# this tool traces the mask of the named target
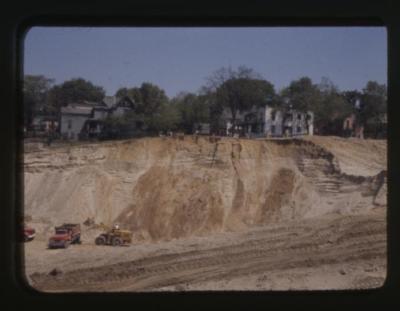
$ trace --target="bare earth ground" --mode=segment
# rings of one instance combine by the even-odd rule
[[[93,158],[91,171],[70,161],[67,165],[48,150],[28,154],[26,161],[26,212],[31,220],[27,223],[38,229],[37,239],[25,244],[25,274],[30,285],[41,291],[164,291],[205,290],[307,290],[376,288],[383,285],[386,275],[386,181],[380,177],[386,168],[386,142],[322,137],[306,138],[305,143],[240,141],[239,155],[235,153],[238,142],[223,141],[216,159],[210,163],[194,163],[188,160],[205,161],[213,149],[207,142],[200,142],[200,152],[190,143],[172,142],[173,150],[168,149],[168,155],[161,153],[154,160],[132,159],[138,151],[132,152],[123,144],[125,154],[114,145],[112,154],[98,154],[103,145],[88,147]],[[95,246],[93,242],[99,230],[81,223],[89,216],[105,224],[110,217],[135,231],[133,245],[123,247]],[[72,220],[63,210],[67,208],[81,225],[83,243],[66,249],[48,250],[45,246],[53,225]],[[117,213],[111,204],[98,209],[89,207],[88,193],[95,193],[98,187],[113,187],[113,194],[120,205]],[[190,184],[196,174],[206,176],[206,185],[218,180],[231,180],[230,186],[216,184],[220,189],[215,193],[200,183]],[[106,174],[107,186],[97,184],[91,189],[86,175],[101,168],[101,174]],[[57,198],[59,187],[81,199],[74,199],[79,206],[66,204],[59,206],[61,199]],[[175,207],[167,214],[164,209],[149,215],[150,203]],[[186,182],[167,185],[163,183],[178,174]],[[196,210],[184,215],[178,214],[189,204],[196,206]],[[44,182],[42,192],[32,191],[34,182]],[[158,187],[166,187],[165,192],[148,187],[160,180]],[[73,179],[73,183],[58,185],[57,179]],[[254,173],[254,163],[263,168],[265,173]],[[77,161],[89,155],[80,149]],[[54,276],[48,273],[56,267],[62,272]],[[151,154],[156,154],[154,146],[144,145]],[[197,173],[187,174],[185,170],[192,170],[195,164]],[[167,142],[152,141],[158,148]],[[131,213],[141,222],[132,222]],[[261,190],[252,192],[261,183]],[[215,204],[222,208],[216,213]],[[66,151],[61,148],[57,152],[62,154]],[[121,175],[125,183],[120,186]],[[83,179],[81,187],[75,185]],[[139,177],[134,177],[139,167]]]
[[[196,238],[151,244],[133,245],[116,249],[109,246],[95,246],[91,244],[74,245],[67,251],[62,249],[47,251],[44,241],[36,240],[26,246],[26,256],[32,258],[26,272],[32,279],[37,289],[50,291],[122,291],[171,290],[272,290],[285,288],[294,290],[309,289],[338,289],[379,287],[383,284],[386,271],[386,221],[384,213],[380,210],[363,215],[348,217],[327,217],[265,228],[257,228],[241,233],[223,233],[212,237]],[[45,275],[52,266],[62,270],[63,274],[56,276]]]

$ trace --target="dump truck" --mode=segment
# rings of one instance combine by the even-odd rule
[[[105,245],[120,246],[130,244],[132,241],[132,232],[129,230],[123,230],[116,226],[112,228],[106,227],[108,226],[103,226],[103,228],[107,231],[103,233],[101,233],[97,238],[96,236],[95,243],[97,245]]]
[[[80,224],[63,224],[63,225],[55,227],[55,234],[49,238],[48,248],[66,248],[71,244],[80,244],[81,242],[81,231]]]

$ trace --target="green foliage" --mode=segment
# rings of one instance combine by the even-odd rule
[[[49,110],[47,98],[48,92],[54,80],[46,77],[42,75],[24,75],[23,93],[24,113],[24,119],[26,124],[30,124],[35,114],[41,113],[45,113],[49,112]]]
[[[140,96],[138,110],[139,112],[143,112],[146,116],[157,112],[161,109],[163,109],[163,105],[167,103],[168,99],[165,93],[162,89],[157,86],[150,83],[143,83],[140,88]]]
[[[169,100],[165,93],[166,92],[156,85],[145,82],[140,87],[124,88],[120,88],[115,95],[119,97],[126,96],[132,98],[136,106],[135,111],[126,114],[114,125],[109,126],[119,127],[121,131],[126,130],[130,125],[130,128],[135,127],[137,132],[139,130],[154,134],[160,131],[175,130],[179,122],[179,114],[175,106],[169,103]]]
[[[375,137],[385,135],[386,131],[386,120],[385,122],[387,111],[387,92],[386,85],[377,83],[376,81],[368,81],[363,91],[361,98],[361,104],[359,110],[359,118],[361,123],[364,124],[365,130],[368,135]]]
[[[126,133],[129,129],[129,123],[127,119],[125,117],[121,116],[109,116],[103,120],[103,131],[102,129],[103,138],[108,138],[106,139],[115,138],[121,138],[123,133]]]
[[[132,122],[137,122],[138,120],[142,123],[147,132],[157,133],[159,131],[164,131],[170,129],[175,129],[177,124],[179,121],[179,116],[174,106],[169,104],[169,100],[165,93],[165,91],[156,85],[146,82],[139,87],[125,88],[120,89],[116,92],[116,96],[128,96],[134,100],[136,107],[134,114],[127,115],[128,120]]]
[[[49,102],[53,109],[58,111],[62,106],[66,106],[70,103],[79,102],[85,100],[89,101],[98,102],[102,100],[105,96],[105,92],[103,88],[81,78],[75,78],[65,82],[60,85],[54,86],[49,92]]]
[[[281,95],[283,103],[281,107],[285,110],[292,109],[305,112],[310,111],[314,112],[314,120],[316,131],[320,134],[341,134],[342,121],[353,112],[353,106],[331,81],[327,78],[323,78],[320,84],[313,84],[312,80],[308,77],[303,77],[299,79],[292,81],[288,87],[282,90]]]
[[[125,87],[118,89],[116,93],[115,94],[116,97],[122,97],[129,96],[128,93],[128,89]]]
[[[321,94],[318,86],[313,84],[311,79],[308,77],[303,77],[299,79],[292,81],[288,87],[282,90],[281,95],[283,100],[282,109],[289,109],[290,107],[296,110],[304,112],[317,108],[320,104],[321,98]]]
[[[362,95],[362,93],[356,90],[351,90],[353,91],[346,91],[342,92],[343,95],[346,101],[352,106],[354,111],[358,110],[359,108],[360,103]]]
[[[168,103],[164,103],[159,106],[156,112],[145,116],[145,122],[148,128],[148,131],[155,133],[158,133],[159,131],[176,130],[178,126],[180,119],[179,113],[176,108],[172,105]]]
[[[383,83],[382,85],[374,81],[369,81],[363,91],[361,99],[360,111],[360,115],[361,119],[364,123],[372,122],[379,122],[379,120],[387,111],[387,92],[386,87]]]
[[[168,102],[168,98],[163,90],[156,85],[146,82],[139,87],[125,88],[121,88],[116,92],[115,96],[128,96],[133,99],[137,107],[136,111],[139,113],[142,113],[147,116],[157,112],[164,105]]]
[[[337,87],[329,80],[325,78],[319,85],[320,92],[321,96],[321,100],[319,104],[315,108],[316,120],[315,118],[316,123],[324,123],[327,125],[336,121],[342,121],[354,111],[352,106],[339,91]]]
[[[177,127],[187,133],[192,133],[194,124],[199,123],[210,123],[210,116],[209,103],[207,99],[206,95],[198,95],[191,93],[182,93],[177,96],[171,100],[171,104],[174,108],[178,114],[178,118]]]
[[[272,101],[275,95],[275,91],[273,85],[269,82],[261,78],[259,74],[255,72],[251,69],[243,66],[241,66],[235,71],[230,68],[222,68],[216,71],[208,80],[208,86],[207,86],[209,97],[213,99],[213,103],[219,107],[213,109],[221,111],[225,107],[230,110],[232,117],[233,124],[235,124],[238,111],[244,111],[254,106],[263,106]]]

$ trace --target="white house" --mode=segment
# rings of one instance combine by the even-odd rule
[[[229,109],[225,108],[222,115],[223,122],[225,125],[226,134],[238,133],[242,135],[248,135],[252,137],[264,137],[268,136],[275,137],[309,135],[313,135],[313,127],[314,115],[312,111],[304,112],[297,111],[292,109],[286,112],[268,106],[260,107],[253,106],[252,108],[246,111],[237,112],[235,129],[232,128],[233,122],[232,114]]]
[[[61,108],[61,117],[60,130],[62,137],[69,139],[77,139],[87,137],[95,137],[99,135],[102,129],[104,119],[108,116],[120,116],[129,111],[134,110],[135,106],[133,100],[126,96],[124,97],[106,96],[100,103],[94,102],[83,101],[79,103],[73,103]]]

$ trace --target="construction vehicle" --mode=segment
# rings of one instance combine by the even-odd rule
[[[63,224],[63,225],[55,227],[55,234],[49,238],[48,248],[53,248],[60,248],[58,247],[66,248],[71,244],[80,244],[81,242],[80,238],[81,236],[81,231],[80,224]]]
[[[129,230],[124,230],[120,229],[118,225],[116,225],[112,228],[107,227],[109,226],[102,225],[102,226],[105,230],[105,232],[96,237],[95,242],[96,245],[105,245],[120,246],[124,245],[129,244],[132,242],[132,232]]]

